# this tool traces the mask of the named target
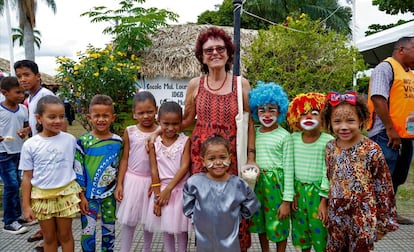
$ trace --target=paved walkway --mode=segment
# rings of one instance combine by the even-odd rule
[[[414,251],[414,225],[401,225],[398,231],[390,233],[382,240],[375,244],[375,251],[382,252],[410,252]],[[14,235],[0,231],[0,252],[21,252],[32,251],[38,242],[31,243],[27,242],[27,238],[38,230],[39,226],[36,225],[29,227],[30,231],[28,233],[19,235]],[[80,244],[81,230],[80,219],[76,217],[73,222],[73,232],[75,240],[75,251],[81,251]],[[142,229],[138,228],[136,232],[134,242],[131,251],[138,252],[142,251],[143,241],[143,234]],[[152,251],[156,252],[160,252],[164,251],[163,248],[162,236],[159,234],[155,234],[153,240]],[[256,234],[252,234],[253,244],[249,251],[250,252],[257,252],[261,251],[258,239]],[[194,233],[190,232],[188,252],[195,252],[196,250],[194,244]],[[115,251],[119,251],[120,247],[119,240],[120,242],[120,225],[116,225],[116,238]],[[289,240],[288,245],[287,252],[291,252],[296,251]],[[275,245],[272,243],[272,251],[276,251]],[[97,249],[101,245],[98,240]],[[100,237],[100,233],[98,228],[98,237]],[[1,231],[3,227],[1,223]]]

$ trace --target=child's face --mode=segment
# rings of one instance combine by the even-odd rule
[[[140,102],[136,102],[136,103],[134,107],[134,118],[139,122],[140,126],[144,127],[145,128],[152,128],[154,124],[157,111],[157,107],[153,104],[151,100],[147,99],[147,100]]]
[[[277,126],[277,118],[279,114],[278,106],[273,104],[266,104],[268,105],[259,106],[258,109],[258,115],[260,123],[266,128],[271,128],[275,126]]]
[[[110,131],[110,126],[114,121],[116,116],[113,112],[113,110],[112,106],[101,104],[96,104],[92,106],[91,107],[89,113],[87,116],[89,120],[93,127],[93,129],[96,134],[103,135],[108,134]]]
[[[332,129],[334,134],[342,141],[351,145],[355,144],[359,141],[360,137],[360,127],[362,123],[358,117],[357,110],[356,112],[356,107],[349,104],[342,104],[337,106],[332,109],[331,124]]]
[[[181,130],[181,118],[180,114],[169,112],[165,112],[161,114],[160,118],[158,118],[159,124],[161,128],[162,132],[162,136],[166,138],[175,138],[177,135]]]
[[[65,121],[65,115],[64,106],[60,104],[46,104],[46,108],[42,114],[43,115],[36,114],[37,121],[42,124],[43,128],[42,134],[45,136],[49,137],[57,135],[62,129],[64,125]]]
[[[321,119],[320,112],[317,110],[312,110],[300,116],[300,124],[301,128],[305,131],[309,131],[318,130],[320,129],[320,125]]]
[[[25,97],[24,93],[24,89],[21,87],[14,87],[9,90],[10,91],[2,90],[3,94],[6,98],[6,100],[14,104],[17,104],[22,103]]]
[[[29,90],[31,93],[37,90],[40,85],[40,77],[41,79],[40,73],[36,74],[34,74],[30,68],[26,67],[21,67],[23,68],[17,68],[16,71],[16,76],[18,79],[19,84],[21,85],[24,90]]]
[[[213,143],[208,145],[202,158],[203,164],[207,169],[207,173],[214,178],[218,179],[226,176],[228,170],[230,165],[231,160],[230,158],[231,156],[226,147],[222,144],[215,144]]]

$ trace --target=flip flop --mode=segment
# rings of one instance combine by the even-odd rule
[[[43,242],[39,244],[34,248],[34,250],[36,252],[44,252]]]
[[[42,230],[38,230],[35,234],[31,235],[27,240],[29,242],[33,242],[38,241],[43,239],[43,235]]]

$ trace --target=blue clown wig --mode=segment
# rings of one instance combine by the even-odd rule
[[[257,121],[259,120],[258,115],[258,107],[270,104],[278,106],[279,114],[277,120],[279,124],[285,121],[286,116],[289,103],[288,97],[287,95],[281,86],[273,82],[266,83],[261,81],[257,81],[257,87],[250,91],[249,96],[249,105],[253,119]]]

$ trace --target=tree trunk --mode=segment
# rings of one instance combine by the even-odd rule
[[[33,28],[28,20],[26,20],[24,26],[24,41],[25,55],[25,59],[35,61],[34,36]]]

